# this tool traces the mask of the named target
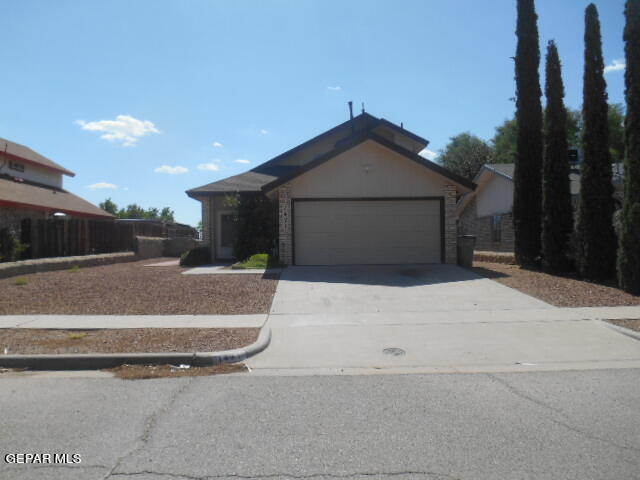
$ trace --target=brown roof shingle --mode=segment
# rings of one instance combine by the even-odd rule
[[[2,176],[0,179],[0,204],[17,204],[31,207],[35,209],[56,212],[62,212],[72,214],[77,214],[96,217],[113,218],[112,215],[87,201],[71,193],[61,189],[50,188],[16,180]]]
[[[0,162],[5,151],[9,155],[22,159],[28,162],[40,165],[45,167],[73,177],[75,173],[65,168],[53,161],[36,152],[28,147],[2,138],[0,138]]]

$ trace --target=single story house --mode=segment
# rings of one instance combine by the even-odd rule
[[[281,262],[288,265],[457,263],[456,203],[459,197],[474,190],[474,183],[418,155],[426,147],[429,141],[395,124],[364,112],[339,125],[246,172],[189,190],[186,194],[202,203],[203,242],[211,247],[213,260],[233,258],[234,228],[233,219],[235,211],[229,195],[260,192],[278,204],[278,251]]]
[[[463,235],[476,235],[476,250],[489,251],[514,252],[514,235],[512,211],[514,187],[513,179],[515,164],[511,163],[505,164],[487,164],[482,167],[474,179],[477,186],[476,190],[465,195],[459,200],[456,210],[458,221],[458,234]],[[622,164],[612,164],[614,199],[619,209],[622,203],[624,176]],[[571,166],[570,177],[570,187],[574,209],[576,212],[580,195],[580,163]]]
[[[75,176],[75,174],[53,161],[25,146],[0,138],[0,230],[10,229],[18,239],[32,238],[32,220],[51,218],[54,214],[59,213],[75,218],[114,219],[112,215],[78,196],[74,195],[63,188],[63,175]]]

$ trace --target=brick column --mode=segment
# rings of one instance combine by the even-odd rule
[[[279,207],[279,257],[282,264],[291,265],[293,261],[291,226],[291,189],[290,185],[286,184],[279,187],[278,191]]]
[[[457,238],[456,215],[456,196],[457,190],[455,185],[446,184],[443,189],[444,203],[444,213],[445,217],[444,221],[445,229],[444,233],[445,251],[445,263],[450,264],[457,264]]]
[[[201,216],[202,224],[202,244],[209,246],[211,241],[210,222],[210,198],[206,197],[201,200],[201,208],[202,212]]]

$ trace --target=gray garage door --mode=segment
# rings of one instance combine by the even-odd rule
[[[294,204],[294,260],[297,265],[383,264],[426,263],[441,263],[441,212],[439,200],[336,200],[308,201],[296,200]]]

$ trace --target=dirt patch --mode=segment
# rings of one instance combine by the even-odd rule
[[[255,342],[259,333],[259,328],[215,328],[209,329],[187,328],[155,328],[151,329],[103,329],[81,330],[47,329],[0,329],[0,350],[7,349],[9,354],[57,354],[90,353],[147,353],[170,352],[211,352],[239,348]]]
[[[589,282],[570,276],[563,276],[553,275],[542,272],[523,269],[516,265],[508,265],[499,263],[479,262],[474,262],[473,271],[481,275],[540,299],[557,307],[584,307],[640,305],[640,296],[631,295],[619,289],[613,284],[602,284]]]
[[[606,321],[617,326],[623,327],[633,331],[640,332],[640,319],[610,319]]]
[[[3,294],[0,304],[0,315],[17,314],[99,314],[122,315],[219,314],[249,314],[268,313],[278,281],[278,275],[245,274],[233,275],[181,275],[187,269],[177,266],[162,266],[146,267],[145,265],[170,260],[165,257],[134,262],[83,268],[76,271],[67,270],[23,275],[27,282],[21,285],[15,285],[15,278],[0,279],[0,290]]]
[[[126,380],[155,379],[153,378],[176,377],[205,376],[244,372],[249,371],[244,364],[237,363],[235,364],[223,364],[206,367],[199,367],[181,368],[169,365],[160,365],[156,366],[150,365],[125,365],[118,367],[104,370],[112,373],[118,378]]]

